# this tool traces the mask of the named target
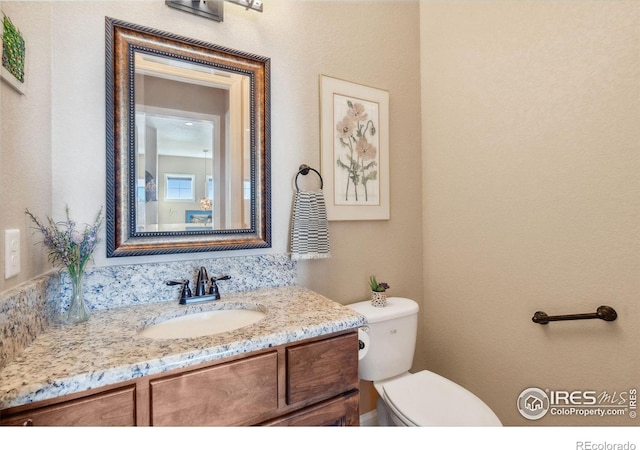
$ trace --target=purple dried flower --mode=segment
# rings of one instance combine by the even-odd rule
[[[43,236],[42,244],[47,247],[49,260],[54,266],[62,266],[68,270],[70,276],[76,277],[84,271],[87,262],[91,260],[93,252],[99,242],[98,233],[103,221],[102,208],[98,212],[93,225],[85,225],[83,231],[75,229],[77,223],[70,218],[68,205],[65,209],[66,221],[56,222],[47,216],[48,227],[36,217],[27,209],[27,213]]]

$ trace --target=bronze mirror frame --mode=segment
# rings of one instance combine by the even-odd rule
[[[270,174],[270,59],[243,52],[106,17],[105,31],[106,89],[106,233],[107,257],[199,252],[271,247]],[[188,231],[136,231],[136,180],[134,55],[137,50],[161,57],[172,58],[245,75],[250,78],[250,174],[251,180],[250,223],[246,229],[231,229]]]

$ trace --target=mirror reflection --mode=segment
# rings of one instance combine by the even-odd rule
[[[250,170],[250,147],[248,115],[242,113],[249,110],[249,77],[191,63],[153,56],[139,51],[135,55],[135,111],[137,168],[136,231],[193,231],[249,228],[251,183]]]

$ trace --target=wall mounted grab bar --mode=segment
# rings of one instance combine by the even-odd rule
[[[551,321],[573,320],[590,319],[601,319],[607,321],[614,321],[617,317],[617,312],[611,307],[603,305],[603,306],[598,307],[595,313],[590,313],[566,315],[549,316],[545,312],[539,311],[535,312],[532,321],[542,325],[547,324]]]

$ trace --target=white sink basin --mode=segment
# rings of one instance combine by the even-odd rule
[[[205,336],[227,332],[250,325],[260,320],[265,317],[266,313],[258,310],[244,309],[231,309],[227,310],[215,310],[185,315],[162,321],[144,328],[138,332],[139,335],[150,338],[160,339],[191,338]]]

